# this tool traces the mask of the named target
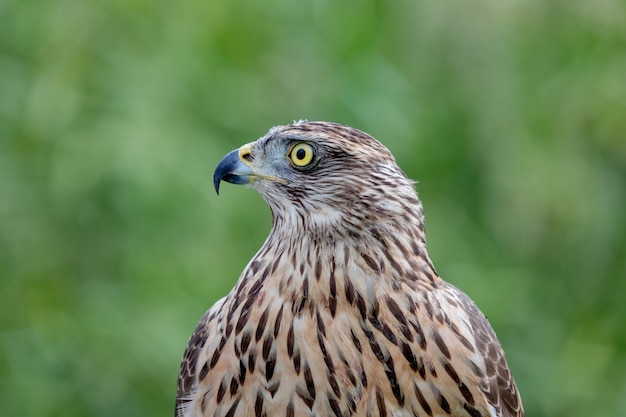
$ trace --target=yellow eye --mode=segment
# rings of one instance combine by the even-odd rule
[[[315,155],[315,150],[312,146],[307,143],[302,143],[302,142],[294,145],[289,152],[288,157],[293,165],[298,168],[303,168],[309,165],[313,162]]]

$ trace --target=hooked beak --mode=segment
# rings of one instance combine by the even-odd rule
[[[247,184],[254,178],[255,174],[251,167],[249,162],[243,158],[251,154],[251,144],[247,144],[238,149],[229,152],[219,163],[215,170],[213,180],[215,189],[218,195],[221,181],[224,181],[235,184]]]
[[[219,163],[215,170],[213,180],[215,189],[218,194],[221,181],[224,181],[235,184],[248,184],[258,179],[262,179],[282,183],[287,183],[286,179],[264,173],[265,169],[262,159],[261,161],[253,160],[252,148],[254,143],[249,143],[227,154]]]

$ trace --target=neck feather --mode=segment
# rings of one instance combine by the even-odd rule
[[[284,307],[296,314],[309,310],[311,314],[321,306],[328,308],[333,316],[338,309],[350,306],[355,307],[363,314],[381,295],[400,289],[404,284],[415,289],[436,287],[440,281],[427,252],[420,204],[413,216],[383,216],[378,222],[367,222],[366,217],[360,222],[344,222],[341,228],[328,223],[321,227],[307,229],[299,215],[274,217],[273,227],[267,240],[245,270],[238,285],[239,293],[252,291],[256,287],[275,292],[272,296],[283,300]],[[294,228],[305,228],[306,233],[294,233]],[[287,239],[295,235],[302,236],[299,240]]]

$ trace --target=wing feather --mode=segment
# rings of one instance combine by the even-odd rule
[[[183,416],[188,405],[193,399],[193,393],[198,381],[198,373],[197,366],[199,356],[211,332],[215,325],[215,319],[225,299],[221,299],[210,309],[203,315],[190,338],[182,359],[179,371],[177,386],[175,416],[179,417]]]
[[[482,384],[481,388],[489,403],[496,411],[496,416],[509,417],[522,417],[524,414],[520,397],[516,385],[509,368],[502,348],[493,329],[485,316],[468,296],[462,292],[457,290],[460,298],[464,305],[465,310],[469,313],[470,323],[473,329],[476,345],[482,354],[485,361],[487,384]]]

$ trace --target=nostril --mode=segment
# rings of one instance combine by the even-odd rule
[[[252,148],[252,144],[247,144],[239,148],[238,152],[238,156],[241,161],[247,162],[251,163],[253,160]]]

